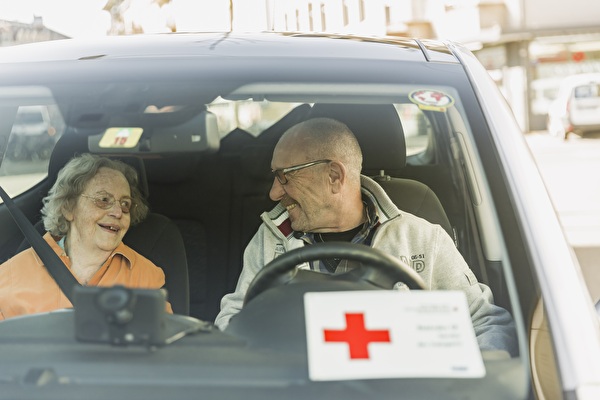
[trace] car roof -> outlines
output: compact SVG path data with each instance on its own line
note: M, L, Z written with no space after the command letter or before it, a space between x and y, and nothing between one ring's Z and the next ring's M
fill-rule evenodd
M74 93L73 88L79 88L78 96L85 100L125 102L129 98L146 99L152 96L171 96L174 84L180 88L175 91L180 98L187 95L196 104L209 103L227 90L234 91L253 83L293 83L320 82L387 85L394 83L405 84L409 75L412 82L424 82L435 85L446 85L450 82L468 84L458 56L452 52L460 52L462 48L450 42L401 38L379 38L348 35L299 34L265 32L261 33L192 33L119 36L109 36L90 40L70 39L31 44L0 49L0 85L43 89L50 87L57 102L66 102ZM423 66L430 64L436 68L435 73ZM44 74L39 73L40 64L44 64ZM134 94L128 89L137 84ZM40 91L37 97L49 96ZM61 85L68 85L69 89L62 90ZM163 99L166 105L171 99ZM122 87L118 81L128 85Z
M340 58L370 60L414 61L418 62L429 61L458 62L444 42L400 37L377 39L364 36L312 34L290 34L267 32L263 33L194 33L116 36L110 36L92 39L67 39L9 47L0 49L0 64L34 62L102 60L121 59L176 57L216 57L247 58L276 56L280 59L284 58Z

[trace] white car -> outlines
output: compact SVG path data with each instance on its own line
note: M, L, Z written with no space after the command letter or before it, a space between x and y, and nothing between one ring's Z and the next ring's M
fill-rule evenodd
M72 295L74 308L10 318L0 322L0 399L261 399L541 399L600 400L600 323L578 264L562 230L529 148L506 102L485 69L469 50L457 43L404 38L282 33L168 34L60 40L0 49L0 155L5 152L19 106L51 106L60 137L46 163L20 160L22 170L35 168L46 178L29 182L0 164L0 186L14 177L24 188L14 199L15 209L0 203L0 264L30 245L43 252L27 220L43 232L39 221L42 202L62 166L74 155L88 152L127 160L141 173L141 187L152 212L146 221L128 230L123 241L165 270L168 299L176 314L165 314L164 291L87 287L72 283L70 272L50 259L46 264L67 297ZM249 288L244 307L222 332L213 325L222 297L236 288L244 249L261 223L260 214L275 205L267 196L274 181L270 159L276 142L289 127L308 118L327 115L346 123L356 135L363 152L363 174L374 178L404 213L411 213L443 227L477 278L491 289L495 301L513 316L518 346L513 354L478 349L462 291L391 290L399 280L416 289L410 278L430 267L427 253L387 258L367 246L333 245L324 250L317 243L280 256L264 267ZM297 263L318 258L357 258L364 266L345 275L296 270ZM353 308L368 316L354 332L326 313ZM378 322L367 331L405 330L405 336L379 336L368 345L371 336L363 334L371 316ZM338 343L327 343L320 328L339 333ZM354 344L361 349L361 357L347 357Z
M554 136L563 137L567 140L569 133L574 133L580 136L584 136L589 133L600 132L600 73L590 73L568 76L561 82L557 97L551 104L548 111L547 120L547 129L550 134Z

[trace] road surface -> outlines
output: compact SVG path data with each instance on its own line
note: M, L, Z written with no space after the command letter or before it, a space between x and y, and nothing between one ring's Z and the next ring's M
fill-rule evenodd
M571 134L566 142L560 138L550 136L544 132L527 133L526 138L543 178L568 240L576 254L591 295L594 301L598 301L600 296L600 136L582 138Z

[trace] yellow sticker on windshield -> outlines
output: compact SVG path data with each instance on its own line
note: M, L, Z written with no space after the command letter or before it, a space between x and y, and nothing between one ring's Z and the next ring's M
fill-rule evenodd
M410 101L418 105L419 109L426 110L444 112L446 111L446 109L454 104L454 99L448 95L440 91L430 90L427 89L423 90L417 90L410 93L409 96Z
M98 145L102 148L132 148L137 145L144 129L137 127L114 127L106 130Z

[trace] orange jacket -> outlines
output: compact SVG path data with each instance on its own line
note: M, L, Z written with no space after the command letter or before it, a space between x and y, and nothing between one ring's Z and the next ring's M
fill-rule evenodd
M44 312L65 308L71 308L72 304L62 292L57 284L48 272L33 248L29 248L11 258L0 266L0 320L21 315ZM156 289L163 287L165 283L165 276L163 270L125 244L121 243L88 282L88 286L103 286L122 285L133 288ZM62 249L50 234L46 233L43 237L70 270L71 261ZM167 303L167 311L172 312L171 306Z

